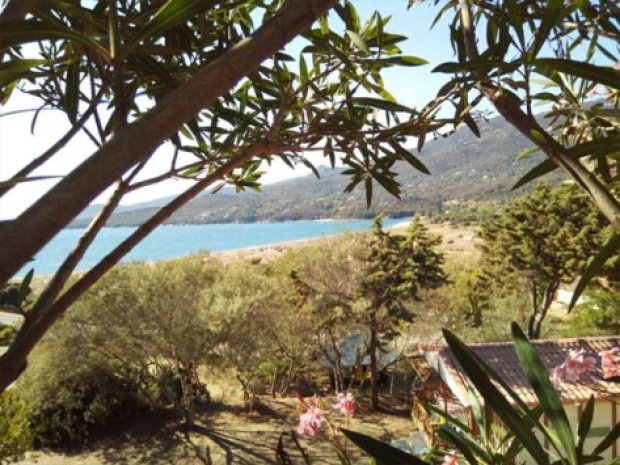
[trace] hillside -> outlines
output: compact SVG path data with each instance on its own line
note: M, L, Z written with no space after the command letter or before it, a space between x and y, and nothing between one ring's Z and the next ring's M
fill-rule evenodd
M524 173L541 160L540 156L516 160L516 155L532 145L499 117L481 124L482 138L478 139L467 129L462 129L450 137L428 142L419 156L433 174L427 176L402 163L395 166L403 193L400 201L376 187L371 209L366 208L364 191L359 189L350 194L342 193L349 179L338 170L321 169L321 178L306 176L264 186L263 193L249 192L235 194L225 190L215 195L207 194L200 196L172 216L166 223L171 224L277 221L307 219L336 218L368 218L380 214L395 217L407 216L413 213L431 214L444 210L446 206L480 201L501 202L513 195L509 189ZM141 223L166 202L162 199L143 205L139 204L113 215L108 226L127 226ZM72 226L83 226L86 220L83 214Z

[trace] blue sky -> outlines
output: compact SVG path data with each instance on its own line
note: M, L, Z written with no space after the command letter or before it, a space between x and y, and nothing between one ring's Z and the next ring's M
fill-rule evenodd
M438 9L428 5L429 2L418 5L409 10L406 9L406 0L355 0L354 4L363 18L368 18L377 9L383 17L391 16L391 21L387 27L390 32L402 34L410 38L401 44L404 54L418 56L427 60L430 64L420 67L385 70L385 82L390 91L400 102L412 106L421 106L428 102L447 79L447 75L435 74L430 72L436 65L446 61L454 61L452 49L449 42L449 29L444 17L431 31L430 27ZM445 15L449 18L450 14Z

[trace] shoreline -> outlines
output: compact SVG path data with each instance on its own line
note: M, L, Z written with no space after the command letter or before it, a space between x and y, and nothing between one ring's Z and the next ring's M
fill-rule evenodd
M324 234L320 236L272 242L250 246L218 251L208 251L209 255L220 259L226 264L240 259L253 260L259 259L264 260L271 260L281 256L288 251L312 245L319 244L323 241L328 241L347 233L358 234L371 230L370 228L356 231L348 230L339 231L333 234ZM424 221L431 233L438 234L442 237L442 249L449 254L455 254L464 253L468 255L476 253L471 245L475 242L475 228L450 225L446 223L435 224ZM402 220L384 228L389 231L403 231L411 221ZM155 259L145 259L140 261L151 263L168 260L172 260L193 255L196 251L174 257ZM52 272L37 275L38 280L46 281L54 274ZM74 273L79 274L86 272L88 268L75 270ZM297 221L330 221L329 220L294 220ZM351 220L330 220L334 221L353 221ZM116 266L122 266L125 262L121 262ZM20 279L21 275L14 278Z
M345 231L337 234L325 235L320 237L316 237L277 242L229 250L209 253L208 254L221 260L226 264L242 259L249 260L259 259L272 260L286 253L291 250L298 249L308 246L314 245L323 241L328 241L348 233L359 234L365 231Z
M288 220L280 222L227 223L189 224L161 224L158 229L164 227L175 227L184 226L201 228L211 226L220 226L225 227L246 225L250 226L259 225L283 225L287 223L334 223L369 222L368 228L360 230L345 228L325 233L321 235L289 240L269 242L262 244L243 246L231 249L213 251L206 249L210 256L222 258L227 261L233 257L247 256L251 259L262 254L271 255L278 255L289 249L301 247L318 241L331 239L346 233L354 233L370 230L371 220L367 219L352 219L327 218L323 219L303 220ZM152 263L168 260L172 260L193 255L200 251L194 250L174 257L156 258L144 258L137 261ZM46 281L54 275L53 271L37 274L36 278ZM127 229L132 230L136 227L107 227L102 229L115 230ZM77 268L73 273L80 274L87 272L89 268ZM62 231L77 233L82 228L66 228ZM22 279L25 273L14 276L14 280ZM386 230L399 225L403 222L399 222L394 225L386 226ZM119 266L135 260L128 260L127 262L122 261L116 265ZM385 218L391 221L397 221L401 218Z

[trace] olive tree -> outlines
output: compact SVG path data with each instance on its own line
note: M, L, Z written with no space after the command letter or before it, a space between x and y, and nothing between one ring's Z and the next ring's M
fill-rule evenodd
M240 262L227 267L224 275L205 293L202 312L217 340L209 360L212 366L232 370L242 389L245 408L249 412L255 405L259 395L270 388L273 396L278 391L284 394L290 385L314 363L317 351L306 340L312 328L309 316L295 311L293 288L288 276L275 273L266 265Z
M78 360L83 356L72 352L76 351L106 366L117 376L136 383L148 401L157 404L160 400L174 405L183 415L188 426L192 427L196 397L206 392L205 380L197 376L198 367L205 363L214 346L215 337L210 333L207 320L203 317L201 306L204 290L215 282L221 271L221 264L215 260L198 255L194 257L151 264L135 263L115 269L76 302L69 316L55 336L60 340L66 356Z
M360 312L364 306L359 300L359 291L367 271L363 246L363 238L350 234L331 241L328 245L322 244L299 251L290 258L291 266L290 273L299 298L297 302L297 311L309 315L313 324L312 338L306 342L317 347L322 357L331 368L333 374L335 390L339 392L346 390L342 348L347 338L359 332L364 332L364 327L360 322Z

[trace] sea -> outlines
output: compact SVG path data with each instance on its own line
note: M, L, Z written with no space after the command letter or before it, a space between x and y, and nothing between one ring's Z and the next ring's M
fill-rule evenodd
M163 225L154 231L123 258L123 262L160 260L184 256L201 251L218 252L250 248L285 242L336 235L348 231L357 231L368 230L372 225L372 220L315 220L311 221L291 221L272 223L183 225ZM79 229L64 229L40 251L33 260L19 272L17 276L23 276L33 267L37 276L54 273L66 256L75 245L83 231ZM104 228L77 267L78 272L89 269L134 231L133 227L120 227L118 228ZM402 219L384 219L384 227L388 228L403 221Z

